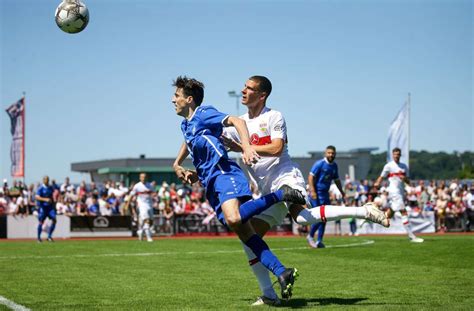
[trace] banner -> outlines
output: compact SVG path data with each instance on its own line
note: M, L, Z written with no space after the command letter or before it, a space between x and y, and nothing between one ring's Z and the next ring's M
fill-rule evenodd
M132 220L130 216L70 216L70 228L71 232L85 231L88 232L103 232L126 231L131 231L131 222Z
M11 122L11 128L12 142L10 151L11 163L11 177L24 177L25 153L25 104L24 97L18 101L6 109L6 111L10 118Z
M357 232L360 234L406 234L406 230L403 224L402 218L401 214L397 212L391 220L390 226L389 228L385 228L379 225L359 219L357 220L358 226ZM411 229L415 233L435 233L435 216L433 211L425 212L422 213L410 211L409 216L409 221Z
M401 149L401 157L400 162L404 163L409 167L409 106L406 102L396 117L392 122L389 129L387 157L387 161L392 161L392 150L397 147Z

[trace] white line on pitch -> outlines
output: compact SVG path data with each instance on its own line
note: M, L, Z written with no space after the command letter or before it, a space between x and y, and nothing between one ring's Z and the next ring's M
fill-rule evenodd
M21 259L44 259L67 258L78 258L101 257L110 257L133 256L152 256L175 255L184 255L207 254L223 254L242 253L242 248L237 250L228 250L206 251L173 252L164 252L142 253L121 253L99 254L80 254L67 256L65 255L39 256L8 256L0 257L0 260ZM350 247L370 245L376 242L373 240L366 240L363 242L351 243L347 244L333 245L326 245L326 248L345 248ZM286 251L299 250L312 249L306 246L304 247L274 248L271 248L272 251Z
M11 309L15 311L29 311L31 310L21 305L17 304L10 300L2 296L0 296L0 305L4 305Z

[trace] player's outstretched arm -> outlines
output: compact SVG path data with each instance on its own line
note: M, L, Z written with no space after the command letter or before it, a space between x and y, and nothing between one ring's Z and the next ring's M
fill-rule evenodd
M345 198L345 193L342 186L340 179L336 179L335 181L334 179L334 183L335 183L343 198Z
M237 117L233 116L230 116L224 120L224 126L234 126L238 133L241 140L241 144L243 152L242 158L245 164L250 165L258 161L259 156L255 150L250 144L249 132L245 121Z
M383 177L381 176L379 176L374 184L374 187L379 188L383 179Z
M173 165L173 168L178 178L182 180L184 178L184 174L186 170L181 165L184 160L189 154L186 143L184 142L183 142Z
M311 174L309 174L308 177L309 193L311 197L313 200L317 199L317 193L315 187L314 176Z

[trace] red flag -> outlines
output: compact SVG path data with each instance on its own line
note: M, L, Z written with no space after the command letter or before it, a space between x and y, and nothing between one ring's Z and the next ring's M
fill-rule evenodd
M12 141L10 153L11 161L11 177L24 177L25 151L25 103L24 98L22 98L5 110L9 116L11 121L11 127Z

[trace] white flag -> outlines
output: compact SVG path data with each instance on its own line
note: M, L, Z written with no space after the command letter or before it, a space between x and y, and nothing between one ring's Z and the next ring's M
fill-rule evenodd
M397 147L401 149L401 157L400 162L404 163L409 167L409 106L407 102L405 104L390 125L388 139L387 161L392 161L392 150Z
M10 151L11 161L11 173L12 177L24 177L25 143L25 128L24 124L25 120L25 104L24 97L6 109L6 111L10 118L11 122L11 126L12 142Z

